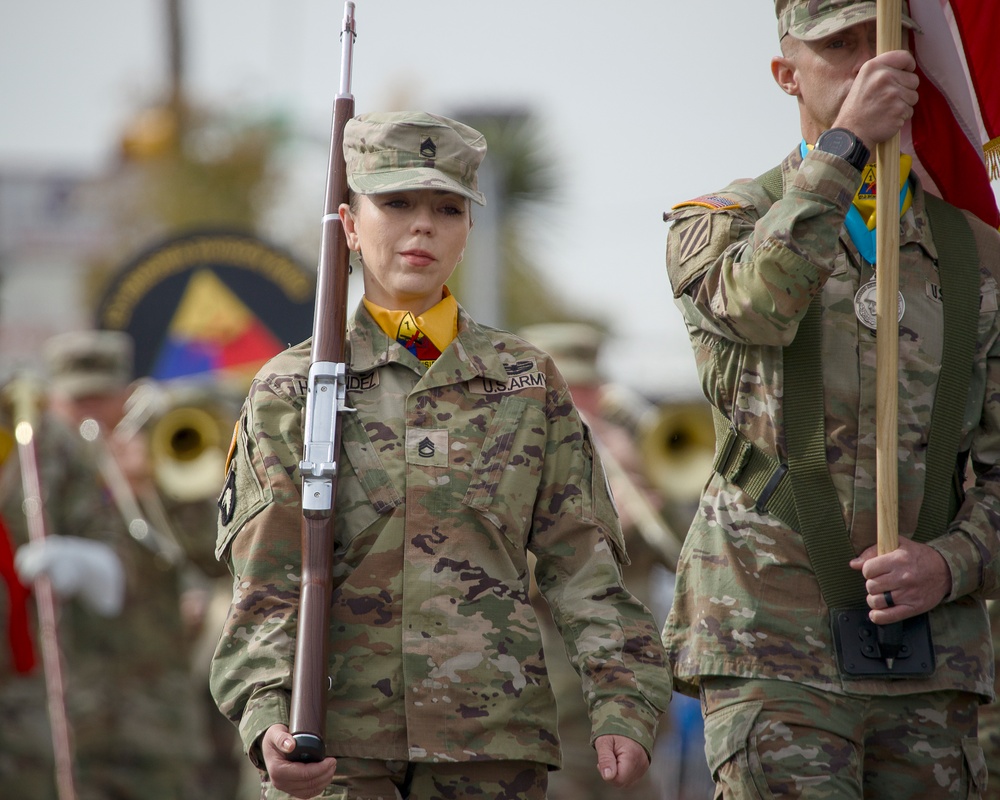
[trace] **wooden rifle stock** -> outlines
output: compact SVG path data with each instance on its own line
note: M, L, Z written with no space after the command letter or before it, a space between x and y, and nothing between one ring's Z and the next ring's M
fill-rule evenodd
M311 763L325 758L324 739L327 701L328 649L334 539L333 521L337 466L341 438L337 418L346 408L344 355L347 324L347 302L350 253L337 208L349 198L343 150L344 127L354 114L354 99L350 92L353 43L355 37L354 2L345 2L345 16L341 36L342 54L340 91L335 99L318 272L308 390L303 430L302 493L302 571L290 714L290 730L297 744L289 759Z
M55 765L55 775L58 800L76 800L77 794L74 773L74 759L65 696L65 682L62 669L62 660L58 637L58 619L56 598L48 577L42 575L35 579L34 589L39 627L40 644ZM44 509L37 453L37 423L41 392L30 377L22 376L14 380L8 390L12 401L15 430L23 489L24 508L30 542L45 540L48 532Z

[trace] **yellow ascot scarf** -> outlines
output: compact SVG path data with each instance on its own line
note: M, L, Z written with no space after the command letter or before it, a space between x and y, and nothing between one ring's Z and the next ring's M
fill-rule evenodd
M845 228L861 255L871 264L875 264L877 244L876 233L876 167L873 163L865 166L862 172L862 181L845 219ZM901 218L912 205L912 192L909 177L913 158L907 154L900 154L900 190L899 195ZM803 158L814 146L803 141L800 150Z
M455 299L445 285L443 299L434 306L418 316L413 315L411 311L386 309L363 298L364 305L373 318L387 335L401 344L418 358L424 365L429 367L457 336L458 305Z
M863 171L863 177L861 185L856 193L853 203L870 231L876 228L876 167L873 163L866 166ZM912 157L907 154L900 154L899 178L900 198L900 216L902 217L910 207L912 203L912 191L909 184L909 176L912 164Z

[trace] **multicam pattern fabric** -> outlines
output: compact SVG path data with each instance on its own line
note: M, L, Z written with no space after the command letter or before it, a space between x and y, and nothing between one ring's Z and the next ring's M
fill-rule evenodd
M650 748L658 714L668 704L671 685L656 624L646 609L624 588L620 565L626 558L619 524L599 459L566 387L547 355L512 335L478 326L460 308L458 337L428 370L382 331L361 306L349 335L347 391L352 413L342 415L343 445L336 501L327 749L330 755L416 762L518 759L557 765L559 760L555 704L547 675L538 624L529 600L528 550L537 557L537 582L553 610L574 663L582 674L594 735L620 733ZM258 372L244 407L223 508L218 550L234 572L234 599L212 668L213 693L223 712L237 724L252 758L260 765L258 738L270 725L287 721L299 593L301 424L311 343L305 342L276 357Z
M787 33L798 39L809 41L820 39L854 25L876 20L876 2L872 0L776 0L775 9L778 20L778 31L779 39ZM909 15L908 2L902 1L902 20L904 28L920 29Z
M979 740L985 754L986 763L989 769L988 792L983 795L988 800L1000 800L1000 698L979 708ZM990 620L995 652L1000 658L1000 600L992 600L987 603ZM1000 674L996 680L996 693L1000 696Z
M486 204L485 196L478 190L477 168L485 155L487 147L485 137L478 131L455 120L422 112L372 112L349 119L344 129L344 152L349 185L353 191L363 194L374 194L419 189L432 189L457 192L482 206Z
M784 196L774 204L756 181L736 181L720 193L739 203L740 209L715 212L682 204L668 218L674 222L667 243L667 270L690 336L704 394L747 438L772 457L786 461L781 400L784 388L782 350L792 339L810 301L823 303L822 355L829 468L855 553L876 542L875 443L875 335L855 317L854 292L873 275L841 227L859 176L844 160L814 150L803 160L796 150L783 162ZM799 533L752 507L754 502L716 473L708 483L682 552L673 607L663 633L679 690L695 694L701 675L780 678L839 693L898 694L950 690L974 692L986 700L993 696L994 662L983 598L1000 589L1000 365L1000 319L997 312L1000 242L996 232L969 215L980 257L980 309L974 369L962 418L962 449L968 449L977 476L954 520L931 544L948 562L953 591L929 616L937 665L931 678L906 680L842 679L837 667L828 612ZM899 479L899 532L904 537L913 533L923 494L926 446L942 352L942 315L935 243L925 214L923 190L917 184L912 209L901 219L899 281L907 309L900 326ZM685 229L704 225L709 216L710 244L700 248L686 246Z
M960 692L858 697L821 692L794 682L707 677L703 685L707 761L726 800L757 800L762 797L819 800L843 800L847 798L891 798L895 800L927 800L931 798L977 799L986 780L986 763L976 741L976 696Z

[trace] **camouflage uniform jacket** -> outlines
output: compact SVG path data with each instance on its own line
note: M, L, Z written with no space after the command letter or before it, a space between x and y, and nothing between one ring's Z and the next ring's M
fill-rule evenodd
M512 335L477 325L460 309L458 337L428 370L381 330L361 306L349 335L347 401L357 412L345 414L336 506L327 751L336 756L412 761L521 759L559 765L556 708L546 671L539 626L530 604L528 550L537 556L537 580L556 617L575 666L582 673L594 734L622 734L651 748L658 713L668 704L671 682L655 620L623 586L620 565L626 557L618 519L599 460L565 384L547 355ZM221 709L238 725L252 759L260 761L256 740L272 723L287 722L300 568L300 492L301 424L310 351L309 340L270 360L253 381L238 428L231 468L221 500L220 556L227 556L235 577L233 604L212 666L212 690Z
M787 462L782 415L783 347L790 343L813 295L822 303L822 352L827 460L855 553L876 543L875 448L875 334L855 318L854 294L872 275L842 225L860 179L856 170L834 155L813 151L803 160L796 150L782 164L784 195L773 204L758 182L738 181L703 201L714 209L686 204L676 208L667 246L667 268L677 302L686 322L704 394L751 441L772 457ZM928 680L842 680L837 667L828 613L800 535L773 516L756 511L752 500L718 474L711 475L682 551L673 607L663 633L679 689L693 693L702 674L786 679L840 693L906 693L961 689L989 698L993 693L993 656L983 598L1000 586L1000 353L997 284L1000 273L1000 243L996 232L966 213L979 249L981 299L974 367L962 420L961 449L969 449L977 477L951 524L930 544L945 558L951 574L952 592L930 613L937 668ZM899 533L912 535L923 496L926 446L942 351L942 317L936 251L925 212L923 191L917 182L911 209L901 218L899 284L906 303L900 330L899 477Z

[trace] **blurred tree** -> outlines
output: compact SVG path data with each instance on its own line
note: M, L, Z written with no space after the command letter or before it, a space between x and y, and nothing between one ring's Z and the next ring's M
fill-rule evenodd
M281 179L277 163L281 145L289 140L287 121L277 116L252 118L231 112L197 107L188 100L185 90L185 47L182 0L163 0L167 60L165 88L161 100L137 112L121 132L119 164L94 187L95 199L106 207L116 234L107 252L89 266L86 288L92 306L112 273L128 258L161 237L197 227L219 227L255 234Z
M252 119L235 114L191 107L177 102L141 110L122 133L119 164L94 186L95 200L106 208L116 234L106 251L90 266L87 285L89 303L95 304L110 276L129 258L159 238L198 227L218 227L256 234L261 217L266 213L282 177L277 164L281 148L288 138L288 125L279 117Z
M487 312L482 321L515 331L526 325L543 322L588 321L603 326L571 306L545 279L531 252L531 236L541 215L555 203L559 182L554 154L545 151L537 119L526 108L464 109L455 112L455 117L481 131L488 142L488 155L479 175L491 184L485 187L489 205L486 209L474 209L476 229L464 262L451 283L460 298L475 296L477 287L468 286L469 280L484 281L488 292L495 286L499 296L495 320L490 320ZM492 245L498 249L495 253L486 252ZM471 310L474 316L481 317L477 310Z

